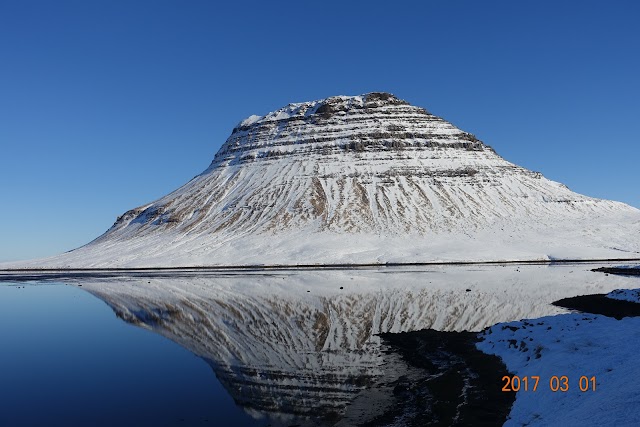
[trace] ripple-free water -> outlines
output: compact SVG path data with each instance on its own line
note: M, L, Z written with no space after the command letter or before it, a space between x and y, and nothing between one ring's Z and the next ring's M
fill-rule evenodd
M376 412L392 402L388 397L364 393L399 374L398 364L390 360L377 333L431 329L453 331L478 331L495 323L555 314L563 311L549 303L562 298L636 286L629 278L607 276L589 271L593 265L509 265L489 266L354 270L281 271L210 274L68 278L57 281L0 282L0 426L235 426L352 425L375 418ZM369 396L375 397L375 405L368 403Z
M2 283L0 289L0 427L34 426L159 426L268 425L264 420L255 420L233 402L205 361L173 342L148 330L133 327L118 319L106 304L78 287L59 284Z

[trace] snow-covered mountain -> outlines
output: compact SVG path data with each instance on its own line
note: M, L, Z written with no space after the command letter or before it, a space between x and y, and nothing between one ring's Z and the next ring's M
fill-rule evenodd
M371 93L360 96L338 96L316 101L292 104L261 117L252 116L239 123L205 171L164 198L124 213L106 233L85 246L65 254L19 265L45 267L138 267L261 264L304 264L548 259L553 258L632 258L640 256L640 210L621 203L591 198L574 193L561 184L502 159L491 147L442 119L387 93Z

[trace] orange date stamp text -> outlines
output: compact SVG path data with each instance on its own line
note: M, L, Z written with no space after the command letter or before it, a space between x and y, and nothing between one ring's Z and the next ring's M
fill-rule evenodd
M553 392L568 392L572 386L572 382L568 376L564 375L560 376L554 375L547 380L541 382L541 377L534 375L521 377L516 375L510 376L502 376L503 385L502 392L517 392L521 391L528 392L535 392L547 384L549 389ZM595 376L588 377L583 375L579 377L577 383L573 383L574 388L576 385L581 392L596 391L597 381Z

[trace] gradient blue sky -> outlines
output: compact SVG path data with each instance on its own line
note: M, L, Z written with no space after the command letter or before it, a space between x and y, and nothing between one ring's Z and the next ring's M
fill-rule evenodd
M350 95L386 90L454 123L495 148L505 159L537 171L583 194L622 201L640 208L639 136L640 100L640 7L636 1L517 2L513 1L311 2L117 1L53 1L1 0L0 13L0 261L52 255L85 244L108 229L120 213L169 193L206 168L236 123L250 114L263 114L287 104L341 94Z

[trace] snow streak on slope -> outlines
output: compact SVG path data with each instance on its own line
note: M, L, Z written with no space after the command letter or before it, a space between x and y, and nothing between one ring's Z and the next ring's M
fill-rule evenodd
M549 303L561 298L588 293L600 293L627 286L632 282L627 278L606 276L588 271L589 266L544 267L539 265L477 268L438 268L427 270L412 270L288 272L268 274L241 274L188 277L113 280L82 282L83 288L107 302L122 319L137 325L148 328L180 344L209 362L219 379L238 403L254 411L284 414L320 415L333 419L342 415L349 402L384 375L386 358L377 333L409 331L430 328L441 330L478 330L496 323L565 312Z
M635 258L640 254L640 211L624 204L581 196L539 174L507 162L474 136L427 112L387 93L372 93L360 96L342 96L290 105L262 117L252 116L239 124L219 151L208 169L174 192L154 202L124 213L104 235L76 251L22 266L97 267L132 267L259 264L363 263L566 258Z

